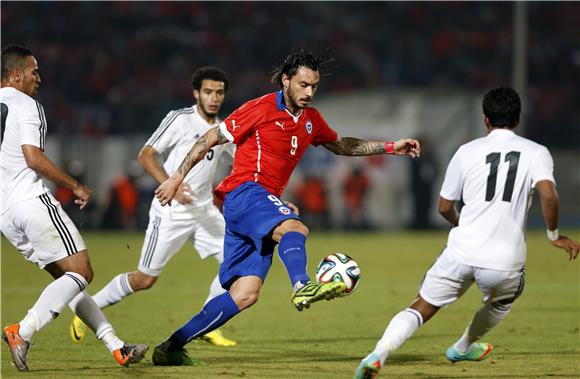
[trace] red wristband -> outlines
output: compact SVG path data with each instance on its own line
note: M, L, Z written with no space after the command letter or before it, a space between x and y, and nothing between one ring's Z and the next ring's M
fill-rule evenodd
M385 142L385 153L388 154L394 154L394 142Z

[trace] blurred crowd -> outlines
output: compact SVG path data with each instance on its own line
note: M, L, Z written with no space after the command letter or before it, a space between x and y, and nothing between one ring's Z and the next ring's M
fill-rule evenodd
M30 46L38 57L44 84L39 97L45 107L52 133L98 136L153 131L168 110L192 104L190 77L195 68L204 65L217 65L229 73L232 84L223 109L225 115L246 100L275 89L268 81L271 68L280 62L292 46L303 46L321 54L328 53L336 58L332 76L321 81L324 93L364 88L382 88L389 90L405 87L449 87L483 91L492 86L511 83L513 50L513 2L164 2L126 2L1 2L2 43L17 42ZM579 3L529 2L527 6L529 28L527 62L528 75L527 135L551 146L576 147L580 136L580 36L578 30L580 7Z

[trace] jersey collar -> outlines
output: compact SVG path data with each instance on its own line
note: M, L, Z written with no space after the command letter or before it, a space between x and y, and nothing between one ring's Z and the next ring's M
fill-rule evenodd
M276 93L276 102L278 111L286 111L293 119L296 124L301 115L302 115L303 109L301 109L298 115L293 115L287 108L284 102L283 91L281 90Z
M495 128L491 131L490 131L488 135L499 134L515 134L515 132L513 130L505 128Z
M283 95L283 91L281 90L276 93L276 102L278 111L282 111L282 110L286 109L286 107L284 103Z

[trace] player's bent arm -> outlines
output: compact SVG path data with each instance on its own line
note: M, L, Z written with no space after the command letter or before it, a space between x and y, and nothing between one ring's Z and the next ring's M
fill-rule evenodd
M175 196L180 185L189 171L199 162L204 158L209 149L217 145L226 143L228 141L221 131L218 126L209 130L195 142L190 151L189 151L176 171L155 190L155 195L162 205L170 205L172 200Z
M161 183L166 180L169 176L164 169L159 163L157 159L158 152L152 146L146 145L141 149L138 155L138 161L145 171L159 183Z
M75 179L57 167L44 153L41 149L35 146L26 144L21 146L27 165L31 169L35 171L42 176L60 186L71 189L78 199L74 201L82 209L86 206L92 195L92 190L88 187L80 183Z
M22 145L22 150L28 167L41 175L47 179L61 186L72 189L82 185L78 181L57 167L44 153L40 148L32 145Z
M364 140L352 137L344 137L336 141L329 143L323 144L324 147L337 155L354 156L363 156L381 154L385 154L408 155L412 157L418 157L420 154L420 145L418 141L414 139L402 139L395 142L371 141Z
M440 197L439 200L438 210L441 215L449 222L454 226L458 226L459 220L459 215L455 207L455 201L450 200Z
M539 194L540 198L541 208L548 231L548 237L553 246L566 250L570 260L576 259L580 250L580 243L570 239L563 235L559 235L557 231L558 227L559 209L559 198L554 183L548 180L544 180L537 182L535 187Z

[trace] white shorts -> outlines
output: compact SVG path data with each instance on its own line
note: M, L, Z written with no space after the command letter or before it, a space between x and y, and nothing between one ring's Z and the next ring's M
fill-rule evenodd
M51 263L55 262L86 249L86 246L78 230L58 202L49 192L37 197L19 202L10 207L2 216L1 225L2 234L15 246L26 259L42 268Z
M223 244L225 232L225 221L219 209L211 204L196 212L194 218L186 220L174 220L157 216L150 210L149 221L142 249L138 270L148 275L158 277L173 255L177 253L189 238L202 260L209 256L214 256L220 264L223 260Z
M441 307L449 305L460 298L475 281L483 296L482 302L487 303L497 301L513 302L524 290L525 268L511 271L504 271L475 267L456 262L446 248L427 272L420 286L419 292L422 298L434 306Z

